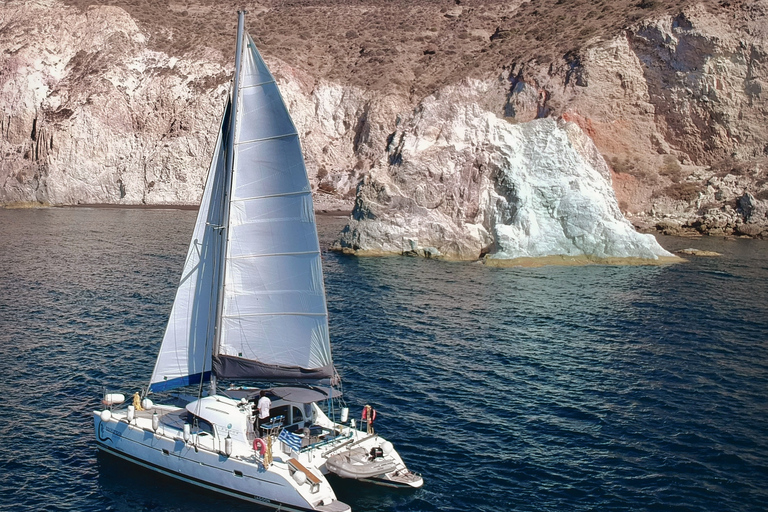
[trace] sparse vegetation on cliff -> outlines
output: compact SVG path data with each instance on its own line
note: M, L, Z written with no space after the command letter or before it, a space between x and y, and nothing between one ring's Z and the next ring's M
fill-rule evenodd
M276 57L314 76L374 90L399 90L418 95L428 94L445 85L469 77L494 76L501 68L532 61L557 67L578 65L578 50L590 39L613 37L627 26L649 16L678 12L687 5L703 2L691 0L510 0L417 0L413 1L275 0L237 2L212 0L159 3L148 0L112 0L97 2L86 0L63 0L67 4L86 10L93 4L118 6L126 10L151 37L149 46L180 57L208 46L229 56L236 27L235 11L243 7L250 12L248 23L251 34L266 55ZM703 0L706 6L721 9L727 4L711 0Z

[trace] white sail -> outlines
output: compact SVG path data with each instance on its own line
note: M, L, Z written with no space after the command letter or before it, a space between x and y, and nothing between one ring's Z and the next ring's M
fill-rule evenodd
M150 382L150 391L159 391L196 383L208 379L211 369L211 357L214 334L216 296L213 292L217 278L216 265L221 259L220 255L222 243L218 226L221 221L221 204L224 192L224 178L226 171L224 146L229 124L229 108L228 104L218 136L213 157L182 274L155 367Z
M214 356L214 372L222 378L260 378L272 380L319 379L332 377L332 365L320 251L315 223L311 193L297 132L275 82L250 38L247 38L242 57L242 75L236 126L234 169L232 180L222 313L218 351Z
M322 268L311 193L297 132L275 82L250 38L247 34L242 54L239 86L226 109L182 277L150 385L151 392L206 381L211 371L220 378L282 381L327 379L333 376ZM229 137L233 104L235 119L235 137ZM230 176L227 154L231 148L233 157Z

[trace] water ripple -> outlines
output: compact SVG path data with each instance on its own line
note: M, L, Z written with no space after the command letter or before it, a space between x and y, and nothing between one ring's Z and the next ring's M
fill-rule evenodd
M703 239L695 242L725 256L671 267L557 267L534 269L502 269L408 258L359 259L324 253L334 355L354 418L366 402L379 410L378 430L393 440L411 467L425 475L424 489L400 492L334 480L339 496L359 511L623 510L759 511L768 503L768 394L768 246L764 241ZM143 510L164 511L251 510L248 504L200 492L95 452L91 415L102 385L127 390L144 386L161 340L195 212L169 211L61 209L26 211L0 210L2 277L0 281L0 398L1 471L11 477L0 480L1 508L17 510ZM329 242L341 226L338 219L322 217L320 237ZM669 249L688 247L692 241L663 238Z

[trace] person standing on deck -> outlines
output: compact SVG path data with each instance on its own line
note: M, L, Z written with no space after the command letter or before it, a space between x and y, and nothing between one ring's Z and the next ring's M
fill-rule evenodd
M268 423L270 417L270 413L271 401L266 395L266 391L261 389L260 393L260 397L257 404L258 414L256 425L256 429L257 435L260 435L259 427L264 424Z

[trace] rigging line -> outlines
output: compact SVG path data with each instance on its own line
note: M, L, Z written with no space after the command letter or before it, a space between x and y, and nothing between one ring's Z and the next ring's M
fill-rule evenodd
M249 144L257 142L261 142L265 141L276 140L292 137L298 137L298 132L294 132L290 133L261 138L253 139L242 141L235 141L234 146Z
M240 198L232 199L232 202L242 202L251 200L255 200L272 198L285 197L305 195L311 195L311 190L305 190L303 191L289 192L256 196L245 198Z
M255 84L245 85L241 87L241 90L246 89L262 86L268 84L276 84L276 82L273 78L272 80L258 83Z
M186 275L182 275L182 277L179 283L179 287L184 284L185 284L187 280L191 278L195 272L199 270L200 266L199 260L198 263L192 268L190 270Z
M229 256L229 260L245 259L250 258L270 257L279 256L286 256L315 255L320 254L320 251L299 251L297 252L269 253L259 254L253 254L237 256Z

